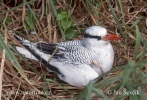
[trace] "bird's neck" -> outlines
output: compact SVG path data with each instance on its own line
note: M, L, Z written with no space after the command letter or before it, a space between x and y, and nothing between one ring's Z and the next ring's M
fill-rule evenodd
M87 43L83 42L83 45L89 50L94 51L92 52L98 53L104 50L105 52L106 50L106 49L110 48L111 50L112 46L109 42L103 42L103 41L99 43L91 43L85 42Z

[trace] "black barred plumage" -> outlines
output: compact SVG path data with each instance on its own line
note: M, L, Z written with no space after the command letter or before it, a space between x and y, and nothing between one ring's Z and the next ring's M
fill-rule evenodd
M51 55L55 50L57 47L57 49L53 57L54 58L59 58L59 62L61 58L63 59L64 57L64 60L69 60L69 59L73 62L83 63L90 64L92 63L90 62L94 59L96 59L95 55L94 57L94 52L89 52L89 50L87 50L84 46L83 47L81 42L83 41L71 41L67 42L61 42L59 45L59 48L58 45L59 44L54 44L40 43L37 44L37 48L42 51L42 52L47 53Z
M82 44L80 40L76 40L74 41L62 42L59 44L62 46L66 46L71 45L69 46L74 45L82 45Z

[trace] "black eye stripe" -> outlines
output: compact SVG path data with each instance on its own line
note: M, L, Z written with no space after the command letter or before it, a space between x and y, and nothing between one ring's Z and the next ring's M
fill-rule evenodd
M84 34L84 38L94 38L100 40L101 40L101 36L93 36L89 34Z

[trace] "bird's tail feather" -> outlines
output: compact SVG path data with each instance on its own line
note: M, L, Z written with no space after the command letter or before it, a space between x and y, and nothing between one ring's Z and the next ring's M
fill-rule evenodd
M35 60L40 61L50 69L55 72L59 75L60 75L64 76L57 67L56 67L52 65L48 63L50 62L47 61L35 52L36 51L32 49L32 45L36 45L36 43L32 43L27 40L22 38L17 35L14 35L14 36L25 48L18 47L16 46L17 51L21 54L30 59L34 59Z
M27 58L36 60L40 60L41 59L39 55L38 56L32 48L32 46L35 46L35 43L32 43L26 39L23 38L17 35L14 35L14 37L26 48L23 48L16 46L16 48L19 53L23 55ZM37 57L36 58L36 56L37 56Z
M38 61L38 59L30 53L27 49L16 46L16 50L21 54L23 55L27 58L32 59Z
M14 36L22 45L27 46L31 46L32 44L32 43L25 39L17 35L14 35Z

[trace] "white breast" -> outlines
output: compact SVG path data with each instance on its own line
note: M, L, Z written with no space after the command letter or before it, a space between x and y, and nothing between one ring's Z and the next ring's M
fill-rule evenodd
M114 51L112 46L108 41L108 44L103 47L99 49L97 49L97 52L96 52L98 56L97 57L99 58L97 58L104 72L105 72L109 71L112 67L114 59ZM102 74L100 68L93 64L92 68L100 75Z

